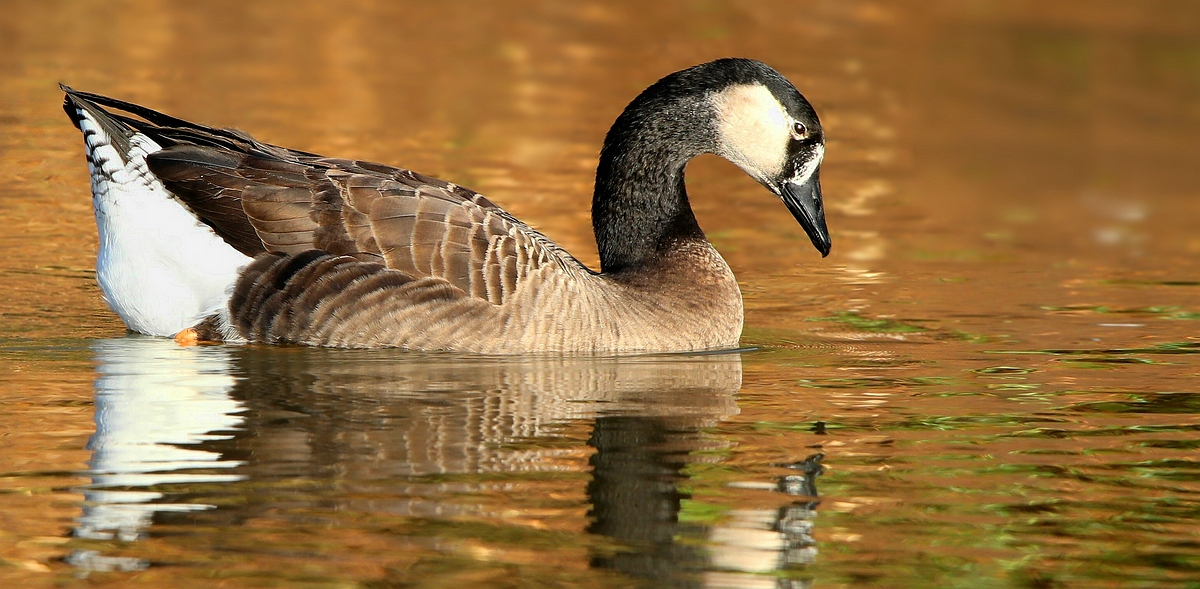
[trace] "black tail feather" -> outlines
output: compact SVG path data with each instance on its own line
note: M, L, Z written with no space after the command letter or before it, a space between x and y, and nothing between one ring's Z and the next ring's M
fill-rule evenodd
M131 148L130 141L135 131L125 122L114 116L88 99L84 93L80 93L60 83L60 88L66 93L63 108L76 128L83 131L82 122L85 113L97 123L108 137L110 141L122 159L125 159Z
M285 149L259 142L244 132L235 129L210 127L161 113L143 106L97 94L75 90L60 83L60 87L66 94L65 109L78 129L79 123L76 109L81 108L86 110L99 120L111 122L114 127L122 127L124 136L128 136L135 132L144 134L164 148L179 144L190 144L220 148L272 158L286 157L291 155L310 156L315 155L306 152ZM133 115L137 118L109 111L101 107L108 107Z
M100 105L118 109L137 116L158 126L208 129L194 123L158 112L140 105L97 94L75 90L66 85L59 83L60 88L68 95L68 101L72 100L90 103L93 107Z

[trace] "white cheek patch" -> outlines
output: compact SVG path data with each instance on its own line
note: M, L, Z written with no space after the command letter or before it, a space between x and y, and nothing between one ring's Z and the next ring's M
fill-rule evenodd
M730 160L756 179L765 180L781 173L784 167L790 135L790 122L784 108L769 90L761 84L735 85L713 95L712 99L717 116L717 126L720 155Z

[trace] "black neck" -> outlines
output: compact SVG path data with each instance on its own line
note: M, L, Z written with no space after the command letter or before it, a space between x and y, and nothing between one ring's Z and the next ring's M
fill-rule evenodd
M712 134L704 105L686 99L670 101L644 100L639 97L617 120L609 132L600 156L592 208L593 226L599 252L602 272L609 273L636 269L654 258L662 250L683 239L705 237L694 217L685 190L684 169L689 160L699 154L711 151Z

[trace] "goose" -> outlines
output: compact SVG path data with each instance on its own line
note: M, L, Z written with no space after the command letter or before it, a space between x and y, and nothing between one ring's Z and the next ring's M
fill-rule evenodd
M819 180L825 138L815 109L785 77L761 61L726 57L669 74L640 93L614 121L600 152L592 204L592 222L600 260L600 271L593 271L547 237L472 190L412 171L359 160L333 158L263 143L238 130L203 126L127 102L62 86L65 110L84 138L99 239L96 278L104 300L132 331L181 341L243 342L353 348L395 348L488 354L674 352L736 348L743 326L743 300L732 272L697 224L685 191L684 168L693 157L709 152L732 162L782 200L824 258L831 250Z

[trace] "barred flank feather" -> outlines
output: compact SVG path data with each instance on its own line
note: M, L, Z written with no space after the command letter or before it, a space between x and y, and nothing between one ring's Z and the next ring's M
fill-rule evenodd
M494 305L471 297L445 280L427 277L421 278L371 262L364 262L351 256L340 256L319 250L309 250L295 255L269 253L261 255L251 264L236 285L230 301L231 317L239 335L250 341L348 347L409 347L412 342L422 340L420 332L439 327L439 320L448 316L458 319L495 312ZM389 321L381 322L381 315L388 317Z

